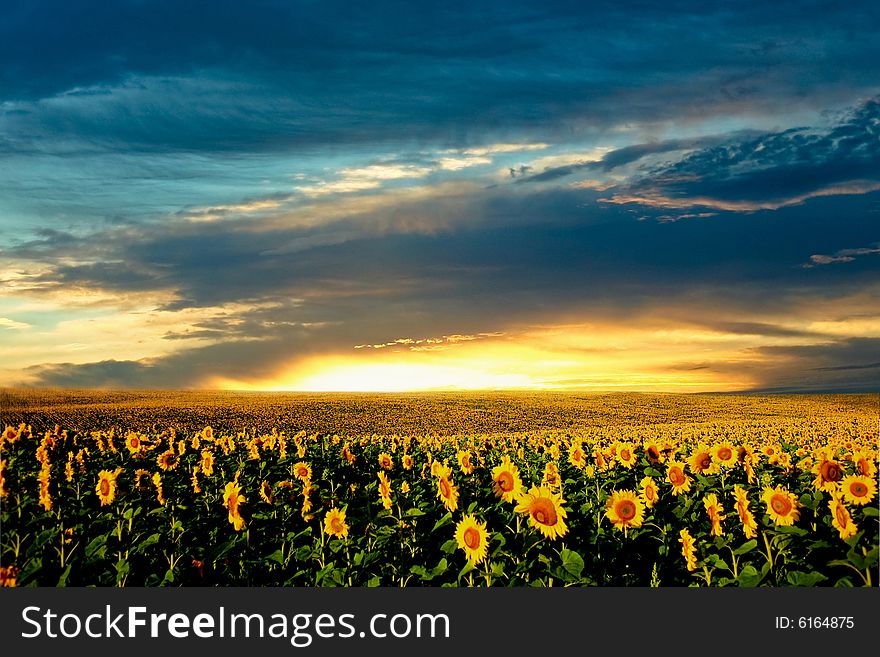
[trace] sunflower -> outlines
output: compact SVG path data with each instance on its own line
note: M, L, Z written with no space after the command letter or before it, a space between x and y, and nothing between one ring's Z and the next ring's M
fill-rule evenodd
M211 426L206 426L201 433L201 439L208 441L214 441L214 432Z
M101 506L110 505L116 497L117 487L117 478L122 469L118 468L114 471L102 470L99 472L98 481L96 487L96 492L101 502Z
M437 485L438 497L444 504L446 508L450 513L455 511L458 506L458 500L459 496L458 489L446 475L437 479Z
M653 465L663 462L664 458L663 452L660 443L655 440L646 440L643 447L644 452L647 457L649 462Z
M294 476L305 484L311 481L312 473L312 469L310 465L302 461L300 461L293 465L293 472Z
M851 515L843 502L837 495L832 495L829 505L829 509L832 517L832 526L838 530L840 539L846 539L852 537L857 533L858 529L857 525L853 522Z
M167 501L164 495L162 482L160 473L157 472L152 475L152 481L156 488L157 492L157 500L160 505L164 506Z
M681 555L685 558L688 571L692 571L696 569L695 541L686 528L685 529L680 530L680 537L679 541L682 545Z
M692 472L705 475L717 473L721 470L718 465L713 463L711 454L709 449L700 444L691 454L688 460L688 464Z
M143 444L139 435L133 432L128 432L125 437L125 445L129 452L133 455L139 454L144 451L145 446Z
M478 564L486 558L488 545L489 536L485 524L480 522L471 514L467 514L456 524L455 538L459 548L463 550L468 561L472 562L474 565Z
M848 502L855 505L862 506L867 504L876 497L877 489L876 483L871 478L861 475L848 475L840 482L841 492L844 499Z
M224 491L223 500L228 512L228 519L236 531L240 531L244 526L245 522L240 512L240 507L247 501L245 497L241 495L241 489L237 480L238 476L237 474L235 480L226 484Z
M667 480L672 486L672 494L675 496L689 491L691 487L691 477L684 472L684 463L673 460L667 461Z
M876 454L872 455L870 451L866 449L858 449L853 451L852 457L852 461L858 473L867 477L873 477L877 474L876 458Z
M176 468L179 462L179 458L173 449L169 449L161 454L157 459L157 463L159 467L166 471L172 470Z
M723 509L719 502L715 493L712 493L705 496L703 500L704 506L711 523L710 535L715 536L722 536L724 532L722 528L721 523L724 518Z
M636 463L636 457L634 448L632 444L625 442L618 442L615 449L617 459L621 465L628 469L632 468Z
M391 470L393 467L393 462L392 458L388 453L383 452L378 455L378 462L380 467L385 470Z
M505 454L500 465L494 468L492 472L493 488L494 495L507 503L516 501L522 489L522 484L517 466L512 463L508 455Z
M39 490L39 502L45 511L51 511L53 507L53 504L50 492L51 471L48 462L45 462L41 468L38 479L40 485Z
M731 468L737 463L738 457L738 453L731 444L724 442L713 446L710 450L712 461L726 468Z
M259 493L262 500L268 504L273 504L273 499L272 488L268 481L262 480L260 488Z
M585 453L580 442L577 442L572 444L569 450L569 463L574 467L582 471L586 466L587 462Z
M568 529L565 523L567 512L562 506L563 501L561 493L555 493L543 486L532 486L528 492L520 495L515 512L529 514L529 522L532 527L539 530L546 538L553 540L566 534Z
M379 496L384 508L387 510L391 509L392 505L391 494L391 484L384 472L380 471L378 474L379 484L378 493L379 491Z
M471 461L471 455L470 451L457 451L457 459L461 472L466 475L473 473L474 467Z
M324 532L329 536L334 536L341 539L347 537L349 532L349 526L346 522L346 513L344 509L340 510L336 508L331 508L326 514L324 520Z
M4 588L8 587L11 588L17 586L17 580L16 580L19 570L14 566L2 566L0 569L0 588Z
M747 491L739 485L734 485L734 495L737 513L743 526L743 531L746 538L751 539L756 535L757 525L753 514L749 508L749 501L747 495Z
M762 498L766 505L768 513L777 525L782 526L789 526L794 524L799 518L798 502L795 495L782 486L777 486L773 488L765 486Z
M843 478L843 470L841 465L837 460L831 459L821 459L814 467L811 472L816 475L813 484L814 488L832 493L837 489L837 485Z
M431 472L432 476L439 478L445 477L449 478L452 473L451 469L446 465L438 460L434 460L431 465Z
M205 476L209 477L213 476L214 456L210 450L202 450L201 453L200 467L202 472Z
M557 466L553 461L548 461L545 466L545 467L542 479L542 486L555 489L560 487L561 480Z
M606 516L614 525L618 530L625 530L630 527L636 528L640 527L644 519L644 505L635 492L627 490L614 491L607 501L606 506Z
M645 476L640 483L640 497L648 509L653 508L654 504L658 501L658 490L655 482L653 478L649 476Z
M400 488L400 492L405 495L409 493L410 489L409 483L405 481L401 483Z
M411 470L414 465L414 461L411 455L405 452L402 457L402 467L406 470Z

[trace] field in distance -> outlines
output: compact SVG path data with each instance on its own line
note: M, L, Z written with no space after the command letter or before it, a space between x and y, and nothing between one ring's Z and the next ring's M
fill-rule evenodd
M657 394L635 393L593 394L563 392L492 392L380 394L366 393L255 393L212 391L164 391L33 389L0 389L0 421L11 425L32 424L35 432L60 427L83 431L114 428L121 430L175 429L194 432L208 426L229 431L282 429L289 432L408 435L507 432L516 433L546 430L575 431L598 427L637 427L649 425L695 425L705 423L735 424L774 421L807 422L814 418L876 425L880 411L880 395L793 395Z

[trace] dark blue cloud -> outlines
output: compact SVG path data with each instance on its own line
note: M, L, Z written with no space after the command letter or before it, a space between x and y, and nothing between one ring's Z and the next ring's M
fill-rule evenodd
M20 149L76 131L82 139L137 148L206 150L298 148L383 141L428 140L457 146L524 131L549 139L583 135L625 122L699 119L738 110L779 112L800 103L815 108L839 104L876 87L880 47L873 32L880 16L875 2L850 3L844 12L819 3L738 3L736 12L702 3L454 2L427 5L403 2L370 3L200 2L20 2L5 3L0 30L0 100L17 101L4 115Z
M753 203L784 203L839 186L866 189L880 184L880 97L868 100L844 118L827 129L798 128L763 135L743 141L732 141L699 150L676 162L653 168L628 188L627 192L656 198L660 205L669 200L686 202L692 197L698 204Z

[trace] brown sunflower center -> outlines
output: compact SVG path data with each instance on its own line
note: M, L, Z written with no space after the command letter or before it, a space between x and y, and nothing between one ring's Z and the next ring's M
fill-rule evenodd
M707 469L711 464L711 459L709 454L705 453L699 455L697 459L697 463L700 469Z
M109 480L103 478L100 483L100 487L101 495L107 497L110 493L110 488L111 488Z
M337 517L333 517L331 521L331 531L334 533L343 533L343 528L341 520Z
M864 483L860 482L853 482L850 486L850 492L853 496L858 497L863 497L867 495L868 489Z
M465 531L463 537L464 542L467 547L472 550L479 548L481 541L481 537L479 531L472 527L468 527Z
M731 459L732 455L732 450L726 447L723 447L718 450L718 458L723 461L727 461Z
M831 461L827 461L822 464L820 471L824 480L831 482L838 482L842 477L842 472L838 463Z
M629 450L628 449L625 449L621 450L620 455L621 460L626 461L628 462L631 458L631 454Z
M628 521L633 519L636 514L636 506L631 500L625 500L618 502L616 509L617 515L623 520Z
M676 466L669 469L668 476L669 480L673 485L678 486L684 484L684 475L680 467Z
M656 446L651 445L653 446L649 446L647 452L650 459L655 460L659 458L659 451Z
M792 506L790 501L787 497L777 494L771 498L771 507L778 515L787 515L791 510Z
M545 498L537 498L532 502L530 510L531 516L534 520L540 524L548 526L555 526L557 523L557 512L552 500Z
M512 474L508 471L502 471L498 476L496 480L500 489L504 492L511 492L514 488L514 480Z
M649 485L645 487L644 492L645 498L650 501L655 500L656 492L653 486Z
M849 517L848 513L845 508L842 504L838 504L835 510L835 514L838 524L842 527L846 527L849 521Z
M451 489L449 483L445 477L440 479L439 484L439 489L441 494L444 498L448 498L451 494Z
M134 437L130 439L129 443L132 448L135 449L139 447L140 442L138 438Z

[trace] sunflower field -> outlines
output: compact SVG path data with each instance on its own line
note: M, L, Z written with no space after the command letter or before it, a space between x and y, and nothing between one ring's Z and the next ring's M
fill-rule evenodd
M149 431L105 429L82 431L58 427L38 433L26 424L6 426L0 440L0 583L21 586L608 586L878 586L878 452L876 423L814 418L806 423L774 418L703 424L583 427L574 430L404 435L318 433L278 427L267 431L173 428Z

